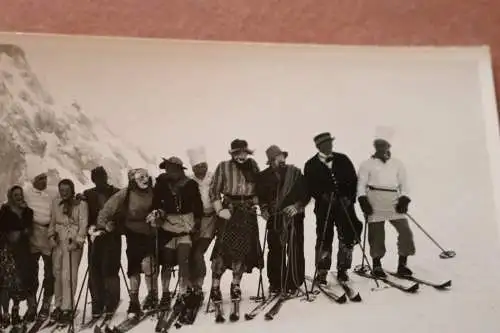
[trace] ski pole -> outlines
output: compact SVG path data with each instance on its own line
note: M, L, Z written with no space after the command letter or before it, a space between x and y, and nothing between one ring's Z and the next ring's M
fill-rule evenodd
M443 249L437 241L416 221L410 214L406 213L406 215L426 236L443 252L438 256L442 259L446 259L455 257L456 253L455 251L451 250L447 250Z
M353 222L350 216L349 215L347 208L345 204L341 199L340 203L344 212L349 223L356 240L362 251L363 257L367 262L367 265L371 273L373 272L372 268L366 255L365 247L362 244L360 239L356 232ZM380 286L377 279L372 279L375 281L377 288L380 288Z
M331 192L329 200L329 203L326 216L324 220L324 224L322 232L322 234L320 242L320 246L316 254L316 265L312 283L310 293L313 293L317 276L318 271L318 267L320 259L320 255L322 251L324 244L326 233L328 223L330 218L331 210L334 198L334 194L335 193Z
M363 248L366 249L366 244L367 234L368 224L367 222L368 218L365 214L364 216L365 224L363 234ZM361 269L364 270L364 266L365 258L367 256L362 256Z
M69 262L69 278L70 296L71 316L71 322L69 326L68 327L68 332L74 332L74 325L75 309L74 305L73 286L73 276L72 267L73 265L72 254L71 250L67 249ZM68 241L68 245L71 246L73 242L71 238Z

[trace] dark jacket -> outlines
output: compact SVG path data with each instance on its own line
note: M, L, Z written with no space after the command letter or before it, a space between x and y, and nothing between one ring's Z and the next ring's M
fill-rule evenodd
M0 209L0 247L5 247L7 246L11 248L18 263L25 266L25 260L29 259L30 247L29 236L33 226L33 216L34 214L32 209L27 207L23 209L23 211L20 217L12 211L9 205L5 204ZM20 234L15 244L11 244L8 240L8 235L13 232L19 232Z
M186 178L184 183L179 190L179 200L177 202L171 189L170 189L168 180L164 177L159 177L153 190L153 200L152 209L161 209L168 214L184 214L193 213L195 219L201 220L204 214L203 204L199 190L198 183L190 178Z
M108 185L104 192L100 193L96 187L88 189L83 192L84 199L87 203L88 209L88 226L97 225L97 219L99 212L102 208L107 200L113 195L119 191L119 189L111 185ZM105 201L100 203L99 197L100 194L104 195Z
M345 154L333 152L333 156L332 171L322 162L317 154L305 163L304 172L309 193L315 200L317 204L322 201L323 194L329 194L334 192L337 197L345 197L354 203L356 199L357 183L357 174L354 166L350 159ZM337 184L334 183L336 179Z
M256 190L259 200L259 204L262 210L268 210L271 214L276 211L280 212L286 207L293 204L299 204L302 211L305 206L309 203L310 197L307 188L305 179L300 169L292 165L288 165L280 171L278 176L276 169L269 167L258 174Z

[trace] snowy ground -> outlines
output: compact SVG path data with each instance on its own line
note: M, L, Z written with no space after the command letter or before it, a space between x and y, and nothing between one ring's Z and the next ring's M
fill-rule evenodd
M364 332L368 329L384 330L386 332L470 332L495 333L499 332L499 323L498 319L500 291L495 256L487 235L482 235L484 242L467 244L467 238L474 236L474 230L462 230L458 235L454 235L438 224L423 219L418 221L445 247L449 246L458 253L455 258L443 260L438 257L440 250L429 241L416 226L412 224L417 246L417 255L409 263L417 275L431 279L453 279L453 285L450 291L437 291L430 287L422 286L417 294L406 294L396 289L388 288L374 291L375 283L351 273L351 278L359 289L363 298L363 303L348 303L341 305L333 303L320 294L313 303L292 300L286 303L274 321L265 322L262 315L246 323L242 315L255 305L247 298L256 294L259 275L257 271L250 275L246 275L242 283L243 294L247 299L242 302L240 322L235 323L215 324L213 314L206 314L203 307L194 325L180 328L190 332L222 332L236 330L240 333L258 330L299 331L322 328L339 332ZM315 239L314 216L310 208L306 220L305 246L307 266L305 274L314 275L313 253ZM395 268L397 263L395 232L391 226L386 225L388 253L384 262L387 268ZM128 297L122 280L122 303L116 318L117 322L125 318L128 304ZM154 332L155 321L147 320L130 332ZM223 296L228 299L231 272L227 272L222 282ZM80 269L80 285L87 266L85 252ZM354 256L354 264L359 264L361 260L361 253L358 246ZM457 227L475 224L455 222ZM206 279L205 290L209 290L210 279ZM144 282L140 294L145 296ZM267 279L264 272L265 287L267 292ZM124 254L123 266L126 271L126 262ZM207 262L211 251L211 247L207 253ZM83 310L83 300L78 307ZM496 239L496 235L492 234L491 239ZM81 323L80 315L76 322Z

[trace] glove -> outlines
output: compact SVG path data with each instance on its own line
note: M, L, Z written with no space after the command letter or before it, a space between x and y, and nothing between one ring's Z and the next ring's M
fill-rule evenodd
M342 197L341 199L341 203L345 206L350 206L352 203L350 199L346 197Z
M87 199L85 195L81 193L77 193L79 194L76 194L75 199L79 201L86 201Z
M68 251L74 251L83 247L83 243L78 242L70 239L70 241L68 245Z
M395 207L396 212L400 214L406 214L408 211L408 206L411 201L409 197L405 196L400 196L402 197L399 197L398 201Z
M105 233L104 232L103 230L97 230L97 228L93 225L89 228L88 233L88 234L90 237L91 242L93 243L97 237L98 237Z
M298 212L298 206L297 204L293 204L288 206L283 209L283 213L289 217L291 217L295 216Z
M194 226L193 231L193 233L198 234L201 228L201 221L203 221L199 218L197 218L196 217Z
M158 209L159 210L153 210L146 218L146 223L150 224L153 227L157 227L159 226L162 214L162 211Z
M363 212L366 216L369 216L373 214L373 209L371 205L368 200L367 196L360 196L358 199L358 201Z
M229 209L224 209L220 210L217 214L220 218L227 220L229 220L231 217L231 211L230 213Z
M328 203L329 203L331 199L332 201L336 199L335 198L333 194L334 193L323 193L321 197L322 199L323 200Z
M115 228L115 222L111 221L108 221L105 226L105 230L108 232L112 232Z
M52 235L54 236L49 237L49 244L52 249L57 247L59 244L59 242L57 238L57 235Z

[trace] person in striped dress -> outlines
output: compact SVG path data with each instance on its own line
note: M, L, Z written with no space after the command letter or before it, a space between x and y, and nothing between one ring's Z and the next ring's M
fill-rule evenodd
M221 302L220 279L226 269L232 270L233 274L230 290L231 300L239 300L241 296L240 282L244 273L251 273L254 267L259 269L263 267L262 252L260 242L256 208L258 203L256 191L256 181L260 170L255 160L250 157L254 152L248 148L247 140L235 139L231 144L229 152L231 159L218 164L215 170L209 191L210 200L218 217L218 222L216 240L211 257L212 283L210 298L215 303Z

